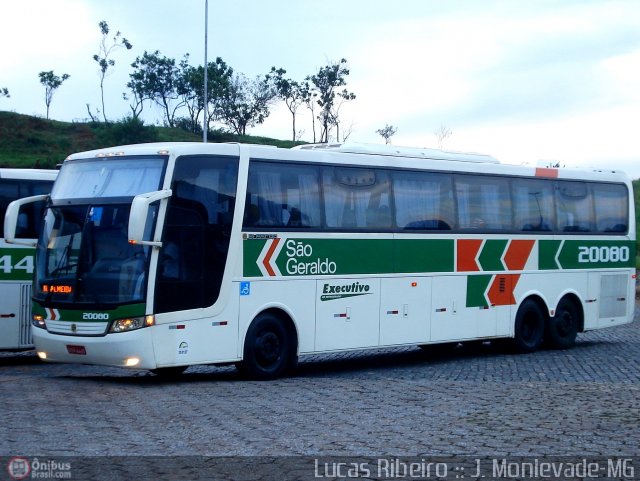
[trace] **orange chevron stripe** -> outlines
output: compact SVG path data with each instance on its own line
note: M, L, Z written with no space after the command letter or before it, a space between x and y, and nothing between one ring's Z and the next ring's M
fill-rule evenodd
M536 240L512 240L510 243L504 256L504 262L508 270L523 270L534 246Z
M271 276L277 276L271 265L270 262L274 252L280 240L279 238L273 239L271 244L263 260L263 264L267 272Z
M479 250L482 244L482 239L461 239L457 241L457 272L479 271L480 269L476 262L476 258Z
M487 294L489 304L493 306L514 305L516 304L514 293L515 288L519 280L520 276L519 274L505 274L503 275L496 275L493 280Z

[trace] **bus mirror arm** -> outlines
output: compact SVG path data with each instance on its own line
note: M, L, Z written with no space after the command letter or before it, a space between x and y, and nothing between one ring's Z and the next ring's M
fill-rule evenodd
M148 245L158 247L162 246L160 239L145 239L145 230L147 223L148 216L151 204L170 197L173 192L169 189L162 190L136 195L132 202L128 228L128 239L130 244Z
M5 213L4 226L4 233L5 243L35 247L38 241L34 239L17 239L16 237L19 226L20 218L20 210L25 205L48 200L49 194L43 194L15 200L8 205Z

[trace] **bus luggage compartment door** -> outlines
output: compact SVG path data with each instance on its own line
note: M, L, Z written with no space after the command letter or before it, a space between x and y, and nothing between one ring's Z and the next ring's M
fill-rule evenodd
M329 279L317 281L315 351L323 351L379 346L379 325L380 279L366 278L352 279Z

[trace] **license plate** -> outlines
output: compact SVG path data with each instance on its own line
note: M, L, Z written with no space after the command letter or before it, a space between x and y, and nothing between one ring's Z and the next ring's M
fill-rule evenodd
M67 345L66 347L69 354L82 355L86 355L86 350L85 346L79 345Z

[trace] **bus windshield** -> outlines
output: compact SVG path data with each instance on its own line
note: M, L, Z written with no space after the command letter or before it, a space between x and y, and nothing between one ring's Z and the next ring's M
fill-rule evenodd
M132 197L138 194L155 191L159 188L165 163L166 157L160 156L140 157L106 158L92 159L65 162L62 167L60 173L51 193L51 197L54 203L58 200L74 199Z
M150 248L128 243L127 232L130 204L115 204L93 205L50 207L45 218L43 231L37 249L36 283L33 296L38 300L59 303L89 303L95 305L117 305L142 301L146 287L145 273L149 258Z
M63 166L51 193L51 204L47 211L37 248L34 299L61 304L79 303L97 305L117 305L142 301L146 290L146 275L151 249L128 243L128 227L131 199L136 195L157 190L160 186L167 156L133 156L119 158L101 158L67 161Z

